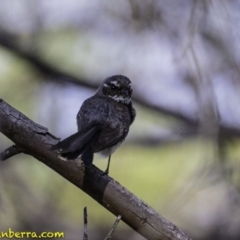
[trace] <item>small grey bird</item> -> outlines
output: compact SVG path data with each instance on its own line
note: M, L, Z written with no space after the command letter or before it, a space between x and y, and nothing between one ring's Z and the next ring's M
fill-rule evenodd
M108 175L111 155L125 139L129 131L129 127L133 122L136 116L136 112L132 105L131 98L132 93L131 82L127 77L121 75L117 75L108 78L101 84L94 95L84 101L77 115L77 120L78 132L59 142L59 143L52 147L53 150L58 150L61 158L68 160L73 160L80 157L85 165L91 165L93 160L93 154L98 153L105 157L109 157L107 168L104 173Z

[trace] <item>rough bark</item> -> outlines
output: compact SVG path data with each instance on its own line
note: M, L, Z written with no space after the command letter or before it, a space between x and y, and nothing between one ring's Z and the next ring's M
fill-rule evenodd
M113 179L108 176L102 176L102 171L101 171L93 165L87 168L79 161L64 161L60 160L55 152L50 150L50 146L56 143L59 140L49 132L48 129L35 123L31 120L2 100L0 98L0 131L15 143L17 148L21 150L24 153L32 156L48 166L82 190L115 215L121 215L123 221L147 239L156 239L167 240L168 239L181 240L191 239L183 233L180 229L157 213L157 212Z

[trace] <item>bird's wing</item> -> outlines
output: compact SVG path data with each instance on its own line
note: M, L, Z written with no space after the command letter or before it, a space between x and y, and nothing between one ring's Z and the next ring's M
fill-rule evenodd
M104 97L93 97L86 100L83 104L77 116L78 127L80 131L90 125L95 125L99 126L100 131L99 136L96 140L92 146L94 152L98 152L107 148L111 147L124 140L128 132L130 123L131 123L131 118L129 110L127 106L121 105L117 103L111 99Z

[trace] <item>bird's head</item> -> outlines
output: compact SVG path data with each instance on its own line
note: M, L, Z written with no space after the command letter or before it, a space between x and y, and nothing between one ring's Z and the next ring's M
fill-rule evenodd
M127 77L120 75L115 75L104 80L104 81L100 86L97 91L97 93L111 98L116 101L119 102L126 104L129 104L131 101L132 90L131 86L131 82Z

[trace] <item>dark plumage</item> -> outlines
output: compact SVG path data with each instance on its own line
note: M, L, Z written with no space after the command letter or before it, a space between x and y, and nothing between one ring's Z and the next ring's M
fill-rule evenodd
M59 151L61 158L68 160L72 160L80 157L86 166L92 164L94 153L99 153L105 157L109 156L109 163L110 161L110 156L125 139L128 133L130 125L132 124L135 118L136 114L135 110L132 106L131 98L132 92L130 80L126 76L117 75L108 78L101 84L97 90L96 94L84 101L77 115L77 120L78 132L61 141L52 148ZM107 167L106 174L108 171Z

